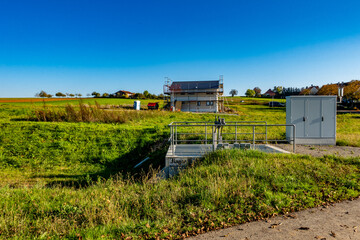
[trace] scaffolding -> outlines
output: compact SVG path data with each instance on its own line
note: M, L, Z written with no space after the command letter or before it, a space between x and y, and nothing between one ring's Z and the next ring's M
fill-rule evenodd
M165 82L163 87L164 95L164 106L168 106L171 110L181 110L195 112L224 112L223 83L223 77L224 76L220 75L219 80L197 81L173 81L169 78L165 76ZM169 95L170 99L165 97Z

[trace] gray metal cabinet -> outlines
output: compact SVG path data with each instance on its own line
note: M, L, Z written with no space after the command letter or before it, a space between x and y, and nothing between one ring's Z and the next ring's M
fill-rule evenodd
M336 96L290 96L286 98L286 124L294 124L296 127L296 143L301 144L336 145ZM291 141L293 132L291 127L287 127L286 132L287 140Z

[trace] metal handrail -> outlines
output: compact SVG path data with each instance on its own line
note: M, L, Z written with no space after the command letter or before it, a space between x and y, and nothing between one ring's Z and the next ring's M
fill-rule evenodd
M221 135L235 135L235 140L225 139L220 138L222 142L232 142L236 143L239 139L236 137L239 135L246 135L252 134L252 140L240 139L241 142L252 142L254 148L256 142L262 142L265 140L265 143L272 142L287 142L287 140L276 139L272 140L267 139L268 127L292 127L293 131L292 139L290 139L290 142L293 142L293 151L295 154L296 148L296 141L295 134L296 130L294 124L269 124L265 121L244 121L240 122L228 122L224 125L211 122L173 122L168 125L170 128L170 132L171 146L172 152L174 155L175 147L179 142L203 142L207 143L212 140L213 150L215 150L219 140L217 139L216 134L220 136L219 134L220 128L227 127L235 127L235 133L221 133ZM180 127L205 127L205 133L178 133L177 128ZM179 140L177 135L182 135L205 135L205 139L187 140ZM237 130L238 127L252 127L252 133L238 133ZM265 133L256 133L256 127L265 127ZM264 140L257 140L255 135L266 135ZM208 139L208 128L211 128L212 139ZM258 123L256 124L243 124L245 123ZM262 122L264 124L258 124ZM190 125L194 123L196 125ZM218 132L215 131L218 129Z

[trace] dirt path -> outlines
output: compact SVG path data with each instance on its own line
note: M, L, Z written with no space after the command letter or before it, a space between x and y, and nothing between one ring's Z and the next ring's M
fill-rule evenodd
M247 223L229 228L210 232L195 237L189 238L194 240L209 239L214 239L261 240L286 240L290 239L299 240L315 239L324 240L335 239L344 240L353 239L360 240L360 199L351 201L346 201L326 207L319 207L272 218L266 221L259 221Z
M311 155L317 157L321 157L325 155L334 155L344 157L360 157L360 148L358 147L339 146L317 145L296 145L296 153L299 154L306 154ZM290 152L292 152L292 145L288 144L274 144L275 146Z

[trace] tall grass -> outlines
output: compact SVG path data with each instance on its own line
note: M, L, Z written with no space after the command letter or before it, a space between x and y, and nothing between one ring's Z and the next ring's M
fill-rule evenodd
M142 119L151 118L155 116L160 116L165 114L159 111L140 111L120 109L106 109L102 106L96 102L95 105L79 103L78 107L68 104L65 106L64 110L60 109L47 108L37 109L34 112L35 116L35 120L39 121L52 122L91 122L114 123L124 123L138 119Z
M171 180L152 181L153 175L144 176L140 182L129 179L125 180L121 177L114 179L89 181L89 187L77 189L73 188L47 188L39 187L14 189L6 187L0 189L0 206L2 210L0 217L0 238L33 239L50 238L81 239L177 239L252 220L263 219L271 216L359 196L360 192L360 163L359 159L347 159L331 157L317 158L293 155L270 155L254 151L231 150L215 152Z

